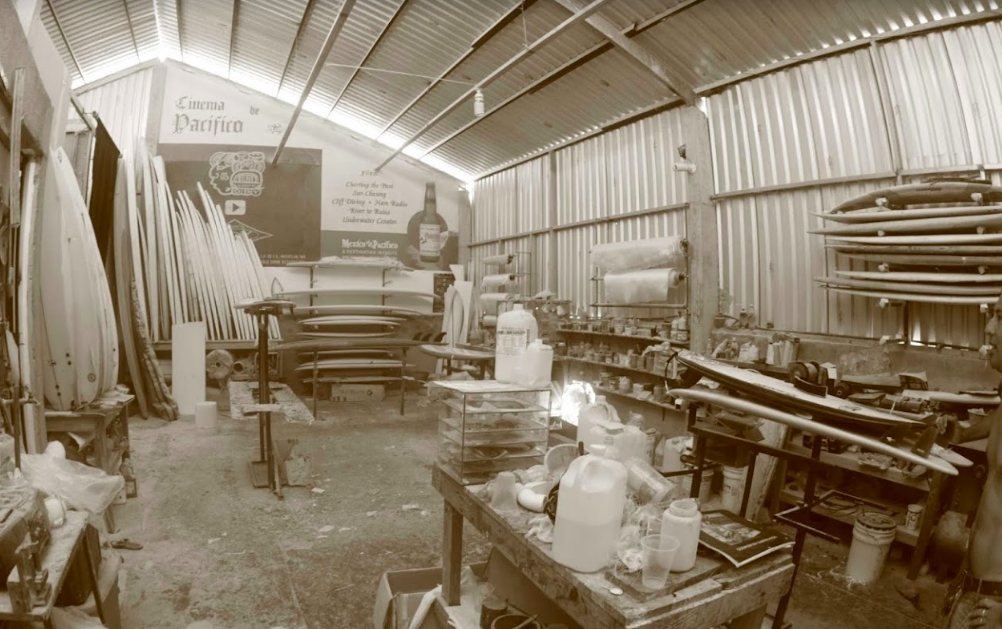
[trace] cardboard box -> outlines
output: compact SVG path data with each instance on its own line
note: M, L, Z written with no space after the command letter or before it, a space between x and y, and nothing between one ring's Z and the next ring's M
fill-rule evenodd
M382 401L385 396L385 387L380 384L331 384L331 391L330 400L336 402L375 402Z
M442 568L427 568L401 571L389 571L384 574L377 588L374 610L374 629L408 629L413 616L424 595L442 583ZM485 563L471 565L475 574L482 577L486 568Z

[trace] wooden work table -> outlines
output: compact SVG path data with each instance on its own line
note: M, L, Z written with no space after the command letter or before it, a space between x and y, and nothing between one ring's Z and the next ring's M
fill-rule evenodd
M615 585L602 572L587 574L579 573L559 564L552 558L551 545L525 538L529 520L539 514L523 510L508 512L496 512L476 493L477 487L464 487L452 476L437 466L433 469L432 484L445 500L443 544L443 597L449 606L459 604L463 520L467 520L486 536L493 545L560 608L585 629L709 629L728 622L731 629L758 629L764 617L766 605L779 599L790 587L795 567L789 552L780 552L739 569L728 566L714 575L675 592L646 601L636 599L628 593L613 595Z

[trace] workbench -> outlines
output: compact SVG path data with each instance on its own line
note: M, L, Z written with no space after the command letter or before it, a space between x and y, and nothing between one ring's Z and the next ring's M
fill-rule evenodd
M45 604L36 606L31 612L23 613L14 612L9 593L5 589L0 591L0 620L22 623L40 622L47 628L52 627L52 611L77 552L84 551L92 577L91 584L95 599L101 600L96 581L96 566L90 565L90 551L85 533L87 526L87 513L68 510L63 526L51 530L51 538L43 552L41 570L47 570L51 590Z
M47 432L93 433L92 441L98 461L97 467L109 474L118 474L121 455L129 451L128 410L131 403L135 399L135 395L118 395L100 399L90 405L74 411L65 411L45 410L46 428ZM110 448L107 436L107 429L117 417L120 423L124 442L121 451L117 452Z
M629 593L613 594L617 586L608 579L605 572L579 573L557 563L553 558L550 544L525 538L529 520L537 514L524 510L497 512L476 493L479 487L461 485L456 479L436 465L432 474L432 484L445 500L443 542L443 598L446 605L459 605L463 544L462 534L464 520L468 521L486 536L493 545L561 609L585 629L710 629L729 622L730 629L759 629L764 618L767 604L778 600L790 587L795 567L790 554L784 550L738 569L728 565L712 576L669 594L641 602Z

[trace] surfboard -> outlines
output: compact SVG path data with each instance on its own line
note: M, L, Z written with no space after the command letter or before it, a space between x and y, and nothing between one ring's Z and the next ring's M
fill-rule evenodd
M811 230L807 233L831 236L846 236L876 234L908 234L937 233L972 230L979 228L991 229L1002 226L1002 214L917 219L892 220L877 222L870 222L853 225L815 230Z
M951 244L962 245L1002 243L1002 233L993 233L989 234L937 234L915 235L881 236L839 236L833 244L839 244L843 243L868 245L947 245Z
M365 349L358 349L356 350L328 350L316 352L316 357L321 358L352 357L383 358L391 358L397 354L387 350ZM313 361L314 356L314 352L300 352L299 357L305 359Z
M820 277L815 279L816 282L832 287L841 287L868 290L891 293L902 292L908 292L920 294L947 294L959 296L983 296L998 297L1002 290L1002 286L984 285L969 286L951 285L947 287L938 284L915 282L876 281L872 280Z
M890 456L946 474L954 476L958 475L958 470L951 464L937 455L926 456L913 452L907 448L895 446L874 438L832 426L747 400L732 397L722 393L703 389L671 389L669 394L677 398L709 404L731 411L770 420L819 436L835 439L856 445L869 450Z
M1002 284L1002 274L994 273L987 273L983 274L971 273L892 272L846 271L838 270L837 275L854 279L873 280L884 280L890 282L921 282L954 284L975 283L997 283Z
M903 266L946 267L1002 267L1002 257L986 256L921 255L859 253L848 251L837 250L838 254L860 261Z
M977 205L968 205L964 206L956 206L891 210L877 207L840 214L814 213L813 215L828 221L844 224L854 224L900 220L919 219L981 215L991 215L1002 213L1002 205L981 206Z
M133 307L130 288L132 280L132 263L129 242L131 232L128 226L130 218L130 193L134 201L134 193L128 183L132 176L131 170L128 165L131 161L129 157L119 159L116 181L114 208L114 225L113 238L119 330L128 371L142 417L148 417L148 411L132 326L133 316Z
M826 247L840 252L863 253L882 253L900 255L904 254L927 255L973 256L988 256L1002 258L1002 246L984 245L927 245L923 246L895 245L849 245L827 244Z
M830 287L826 290L838 293L891 301L924 303L950 305L979 306L983 304L987 305L997 301L997 295L974 296L935 295L912 293L885 292L835 287Z
M346 332L342 333L330 332L305 332L301 335L308 338L326 339L325 338L333 339L342 338L346 339L355 338L361 339L366 338L378 338L391 336L395 333L392 331L386 332Z
M793 384L770 377L760 373L732 366L717 360L695 354L683 349L676 358L685 366L702 376L747 395L778 403L790 408L828 419L850 422L869 427L885 427L917 424L917 422L829 395L813 395L797 389Z
M395 337L383 339L302 339L280 343L273 348L276 351L321 351L347 349L406 349L423 345L436 345L425 341Z
M35 330L44 327L37 324L41 313L36 298L39 274L36 253L36 237L38 217L38 160L32 159L27 162L23 175L24 188L20 230L17 255L19 271L17 285L17 315L18 344L16 358L21 375L20 397L42 396L43 392L38 386L41 371L37 361L45 355L40 352L40 339ZM38 452L44 449L45 430L41 423L43 412L40 406L30 404L22 407L30 452Z
M395 296L420 297L434 299L436 295L424 291L409 289L395 289L391 287L369 287L367 288L341 288L313 289L281 292L275 294L276 297L287 298L317 296L315 297L360 296L391 297Z
M360 375L356 376L342 376L320 377L316 379L321 383L326 384L351 383L379 383L396 382L401 380L400 376L372 375ZM304 378L302 382L313 384L313 378Z
M355 325L386 325L394 327L398 326L402 322L406 322L405 318L398 317L376 316L337 315L331 316L316 317L299 321L302 326L332 326Z
M343 315L408 317L421 316L425 314L416 310L384 305L324 305L320 306L297 306L293 312L297 315Z
M1002 189L992 186L990 182L956 181L939 181L890 187L862 194L845 201L834 208L831 213L842 213L879 206L893 208L901 208L911 205L945 203L975 203L990 204L1002 202ZM975 196L980 194L980 199Z
M402 364L400 360L384 359L332 359L330 360L321 360L316 363L316 369L321 370L350 369L387 369L400 368ZM295 371L310 371L314 369L314 365L311 361L300 365L295 368Z
M999 395L995 393L984 395L969 393L955 393L939 391L933 391L905 390L902 394L903 396L917 399L928 400L940 403L974 407L985 406L999 406L1002 402Z

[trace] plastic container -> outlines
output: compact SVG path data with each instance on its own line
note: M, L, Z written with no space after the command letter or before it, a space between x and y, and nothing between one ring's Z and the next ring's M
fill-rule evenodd
M660 470L665 473L672 472L681 471L684 467L681 460L682 453L685 448L685 444L689 437L678 436L662 440L660 447Z
M735 514L742 515L740 511L742 501L747 467L736 467L722 466L722 485L721 494L722 508Z
M605 396L595 396L595 402L582 406L578 413L578 422L576 440L585 444L585 452L590 452L593 446L602 443L601 437L603 433L593 431L599 420L621 423L616 409L606 402Z
M706 504L709 500L712 481L716 471L715 469L703 470L698 495L699 504ZM693 474L687 474L680 477L679 491L676 495L680 498L689 498L691 494ZM689 465L683 465L684 468L689 468Z
M503 383L515 384L518 373L522 367L524 354L529 345L538 338L538 325L532 314L524 309L522 304L514 304L512 310L500 315L497 320L496 337L495 379Z
M665 587L669 575L680 545L679 540L673 537L661 535L648 535L641 540L642 554L642 585L649 590L659 590Z
M646 461L650 461L646 454L647 446L647 434L641 429L633 425L628 424L623 426L621 431L617 436L616 448L618 452L618 460L625 461L633 458L637 458Z
M503 511L517 509L517 496L519 489L516 476L511 472L503 471L498 474L494 482L492 494L491 507L496 510Z
M853 532L853 540L851 544L846 565L845 575L851 582L866 584L875 582L881 575L889 548L895 537L897 524L892 517L879 513L864 513L857 515Z
M907 508L905 527L907 529L914 532L918 532L924 508L924 505L917 503L915 504L909 504Z
M627 486L627 470L623 464L608 457L585 455L574 460L561 480L554 528L553 557L559 563L579 572L594 572L604 569L613 557L619 540ZM611 442L607 444L607 451L614 451L615 447Z
M199 435L213 435L219 432L217 420L217 406L216 402L195 402L194 415L196 431Z
M628 473L628 487L640 504L657 504L661 503L670 496L674 489L674 483L666 479L646 461L634 456L624 462Z
M654 464L654 453L656 445L656 431L652 429L645 429L644 417L641 413L633 411L629 415L629 420L626 425L638 427L644 434L644 453L643 457L646 462Z
M515 378L518 385L530 388L546 387L550 385L553 360L553 348L544 344L542 340L536 339L526 348L523 358L521 368L516 371Z
M693 568L695 564L698 546L701 522L701 514L696 501L690 497L673 501L663 514L662 521L661 535L673 537L679 540L680 545L671 568L671 572L684 572Z

